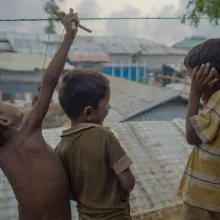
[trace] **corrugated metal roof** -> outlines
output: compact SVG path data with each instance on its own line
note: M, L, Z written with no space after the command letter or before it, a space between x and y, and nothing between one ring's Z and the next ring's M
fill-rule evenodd
M87 57L96 56L105 56L106 58L107 53L104 51L103 50L99 45L89 41L83 40L79 38L76 38L76 39L73 43L71 47L70 53L68 53L72 56L83 56Z
M110 54L133 54L139 52L137 51L141 51L143 55L156 55L177 54L185 54L186 52L182 50L177 49L163 45L157 44L153 42L143 38L134 38L126 36L103 36L101 37L96 37L94 38L94 42L101 45L105 51L106 51Z
M10 44L7 38L5 33L0 31L0 52L3 51L11 51L12 49Z
M197 36L193 37L186 38L178 42L173 45L174 48L191 48L203 42L209 38L203 37L195 37Z
M148 107L153 105L157 105L173 98L174 97L178 97L179 93L169 88L164 88L142 84L130 81L123 78L113 77L114 76L109 76L111 92L111 96L110 101L111 108L108 115L105 120L105 125L110 123L123 121L130 117L139 114L137 113L145 112ZM159 119L154 119L157 120Z
M109 54L127 54L131 55L141 50L143 55L155 55L178 54L185 54L186 52L182 50L169 47L164 45L160 45L146 39L142 38L136 38L125 36L82 36L78 35L74 43L70 52L74 56L105 56ZM5 36L10 42L14 51L19 52L44 54L46 49L46 45L48 41L48 35L44 34L8 33L6 33ZM48 52L49 56L53 56L55 52L57 46L60 41L61 35L50 35L50 40L49 38L50 46Z
M188 156L192 149L185 143L184 130L185 124L184 120L176 119L177 120L166 122L167 121L154 122L120 123L112 124L110 127L115 134L126 151L133 161L132 169L136 178L136 184L135 188L131 194L130 202L131 204L131 211L133 214L153 209L154 208L161 208L179 201L179 198L176 197L176 193L177 187L185 166ZM16 219L17 213L15 197L4 175L0 171L0 220L11 219ZM60 139L59 135L61 134L62 128L45 130L43 132L46 141L54 148L56 146ZM72 203L73 213L76 217L75 205Z
M110 61L110 58L107 56L86 56L88 57L84 56L70 56L69 59L73 62L86 62L95 63L97 62L106 63Z
M0 52L11 51L12 50L10 44L7 42L1 41L0 39Z
M160 120L170 121L176 118L180 118L185 119L186 115L187 107L187 101L176 98L176 99L168 101L157 106L147 111L145 111L137 115L126 120L127 121L162 121Z
M0 54L0 69L8 70L21 71L32 71L36 68L40 69L40 71L43 67L45 56L36 54L17 53L3 52L1 53ZM51 60L52 59L47 57L45 63L45 68L47 68L47 67L51 61ZM65 65L65 69L68 70L73 69L73 66L70 65L66 63Z
M137 113L151 104L162 99L162 100L176 95L176 93L170 89L146 85L137 83L121 78L113 77L109 77L110 81L111 91L111 97L110 101L111 107L110 112L106 119L106 123L117 122L123 120L132 115Z
M144 107L138 111L123 119L122 121L158 121L163 120L167 121L172 120L176 118L180 118L185 119L186 115L189 94L190 90L190 86L186 84L180 83L173 83L168 85L164 88L171 89L173 93L172 95L172 93L165 97L166 98L157 99ZM203 106L202 100L200 103L201 107Z
M48 35L26 34L22 33L18 34L12 33L7 33L6 36L12 46L13 51L24 53L45 54L48 41ZM95 56L99 57L100 56L106 56L106 54L98 44L94 44L94 43L87 40L82 40L77 38L73 43L69 52L70 56L82 56L87 57L87 56L91 57ZM61 40L61 36L57 35L50 35L49 42L48 52L48 56L53 57Z
M155 208L167 206L180 200L176 196L177 188L189 154L191 151L190 147L186 144L184 134L178 129L174 123L170 122L161 121L159 122L149 122L127 123L113 124L111 127L116 134L120 142L134 162L132 169L136 178L136 186L131 195L130 201L131 203L131 212L136 213L141 212ZM184 125L184 121L180 121L178 126L183 127Z
M0 40L7 40L7 38L5 32L1 32L0 30Z

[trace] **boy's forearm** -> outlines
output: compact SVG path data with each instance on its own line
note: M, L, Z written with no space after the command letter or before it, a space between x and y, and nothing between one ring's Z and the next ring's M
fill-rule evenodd
M54 87L52 88L56 87L57 84L61 74L65 65L69 50L72 44L74 38L72 33L66 33L64 39L59 48L56 54L49 65L45 74L42 81L42 87L45 86Z
M118 175L119 180L123 189L128 193L130 193L133 189L135 185L135 179L133 174L130 168L127 168L126 170L119 174Z
M190 93L188 102L188 106L186 120L186 137L188 144L192 145L196 145L201 143L201 141L193 128L191 124L190 119L191 117L197 115L199 110L200 102L200 98L201 96L197 94L194 94Z

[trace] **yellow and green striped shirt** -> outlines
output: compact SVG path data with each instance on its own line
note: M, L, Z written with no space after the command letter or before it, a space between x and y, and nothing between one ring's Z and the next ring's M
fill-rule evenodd
M191 154L188 160L182 179L180 183L178 195L182 197L183 201L187 203L192 206L194 206L208 210L220 212L220 91L213 94L204 108L202 112L197 115L190 118L190 121L195 131L201 140L203 142L198 146L194 146Z

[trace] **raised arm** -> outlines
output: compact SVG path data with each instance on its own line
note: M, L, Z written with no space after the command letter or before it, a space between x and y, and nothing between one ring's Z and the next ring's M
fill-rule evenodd
M43 78L40 89L38 93L38 97L29 114L25 122L25 127L31 132L41 127L42 122L48 110L53 93L57 85L60 76L63 70L67 57L69 51L73 41L75 38L77 31L76 23L77 25L78 21L79 23L77 14L70 8L70 12L67 16L64 12L58 13L59 12L54 12L60 19L66 30L66 35L65 33L64 39L59 48L56 54L49 65Z
M199 135L197 134L200 134L199 130L199 126L197 126L194 122L198 114L200 102L201 95L202 93L207 91L208 88L212 88L218 80L218 75L214 68L210 70L210 66L208 63L207 65L203 65L199 68L195 68L193 73L191 85L190 94L188 102L188 107L186 119L186 139L189 145L200 145L201 141L202 141Z
M38 98L39 90L40 92L40 87L39 87L36 93L32 98L32 108L34 106Z

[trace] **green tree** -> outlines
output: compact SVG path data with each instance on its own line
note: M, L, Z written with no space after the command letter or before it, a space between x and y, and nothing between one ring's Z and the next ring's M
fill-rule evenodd
M59 6L57 5L56 0L47 0L44 6L44 10L48 15L49 16L48 19L53 19L55 18L52 13L53 10L59 10ZM45 33L50 34L54 34L56 33L55 26L55 22L58 20L48 20L48 23L46 27L45 28ZM64 0L59 0L60 2Z
M201 20L202 19L209 19L209 21L213 26L217 26L219 22L220 14L220 0L189 0L188 3L187 7L187 11L182 17L182 18L181 22L184 23L189 19L190 20L192 25L196 27L198 27L199 23Z

